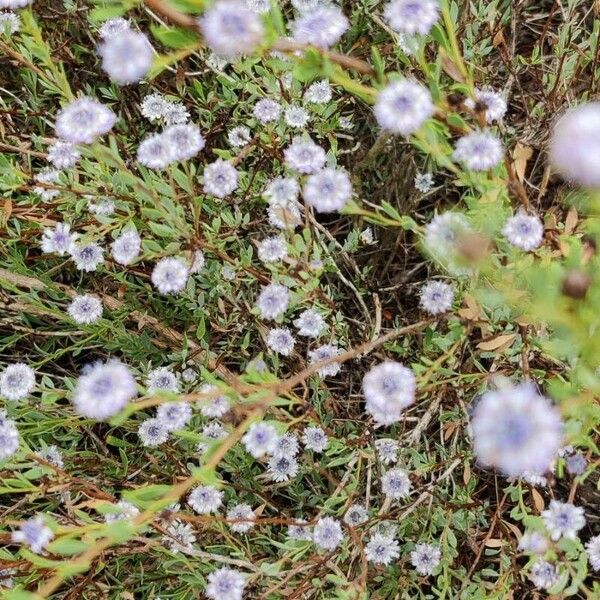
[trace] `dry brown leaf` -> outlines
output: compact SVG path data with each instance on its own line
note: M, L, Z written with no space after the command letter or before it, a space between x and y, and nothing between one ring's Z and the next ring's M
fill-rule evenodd
M505 334L499 335L489 340L481 342L477 345L478 349L486 351L503 350L507 349L514 341L517 335L513 333L511 334Z
M12 213L13 204L12 203L11 199L7 198L4 203L4 205L2 211L2 217L1 221L3 226L7 225L9 219Z
M500 539L494 538L490 538L485 542L485 546L487 547L494 548L498 548L502 546L504 542Z
M471 469L469 464L467 463L464 468L463 475L463 481L465 485L469 485L468 484L471 478Z
M503 523L507 528L511 530L511 531L515 536L517 540L520 540L523 534L522 533L517 526L512 523L505 521L503 521Z
M532 148L518 142L517 143L513 151L513 157L515 172L517 179L521 182L523 182L525 174L527 162L531 157L533 153Z
M502 29L500 29L494 36L492 42L494 47L496 48L501 45L506 45L506 42L504 34Z
M564 231L567 235L573 233L577 225L578 221L578 214L576 208L572 207L568 212L565 221L565 227Z
M544 510L545 506L544 500L540 493L534 488L532 488L531 491L534 504L534 505L539 514L540 513Z
M465 294L464 299L467 306L466 308L461 308L458 312L461 317L471 321L475 321L481 319L481 310L474 297L469 294Z
M444 48L440 48L439 51L441 58L443 70L451 77L456 81L461 83L465 83L464 77L458 68L443 49Z

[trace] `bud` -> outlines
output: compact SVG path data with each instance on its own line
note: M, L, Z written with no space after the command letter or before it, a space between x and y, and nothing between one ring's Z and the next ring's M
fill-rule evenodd
M592 279L590 275L582 271L576 270L572 270L567 275L563 281L562 288L562 293L567 296L576 299L584 299L592 281Z

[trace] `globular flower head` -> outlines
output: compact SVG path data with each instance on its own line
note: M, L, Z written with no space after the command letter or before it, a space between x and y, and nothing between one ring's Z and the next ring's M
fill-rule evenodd
M416 35L414 34L426 35L437 21L439 14L439 3L435 0L394 0L385 7L384 14L385 18L391 27L398 33L409 35Z
M174 147L169 138L164 134L154 134L149 136L144 140L140 144L137 151L137 161L141 164L149 168L159 170L165 169L169 165L175 160L175 152Z
M329 213L338 211L342 209L352 197L352 185L348 173L344 170L332 168L327 168L308 177L303 192L303 196L308 205L313 206L318 212L325 213Z
M73 101L58 112L54 129L58 137L74 144L89 144L93 142L99 137L109 132L115 124L116 116L111 110L102 104L88 97L84 97Z
M365 548L365 555L369 561L379 565L384 565L386 566L397 559L400 555L398 542L394 539L377 532L371 536L371 538Z
M366 403L366 409L379 425L388 425L400 420L402 410L411 405L415 401L416 385L415 377L412 371L398 362L386 361L371 368L363 379L363 391Z
M243 504L238 504L228 509L226 518L232 531L236 533L246 533L254 527L254 522L256 516L250 505L242 503Z
M299 445L296 436L291 433L286 433L278 439L276 446L273 452L273 455L280 455L291 456L293 457L297 455L299 451Z
M316 173L322 169L325 163L325 151L309 138L296 136L292 141L291 145L283 151L286 164L291 168L301 173L306 174Z
M126 405L137 393L137 389L135 379L127 367L119 361L112 360L105 363L97 363L78 379L74 392L73 403L77 413L86 417L97 420L105 420L115 415L123 409Z
M287 534L290 539L302 541L312 541L312 533L307 525L307 521L302 519L297 519L294 524L289 525L287 530Z
M0 35L4 34L9 36L19 31L21 26L21 21L20 17L16 14L12 12L8 11L2 11L0 14Z
M164 117L166 108L169 103L162 94L157 93L153 93L146 96L145 97L140 106L143 117L144 116L151 121L156 121Z
M518 549L523 552L537 554L543 554L549 549L549 541L543 534L534 531L532 532L526 532L519 541Z
M60 176L60 172L54 168L48 167L44 167L34 177L35 181L44 185L35 187L33 191L40 196L42 200L49 201L60 195L60 190L49 187L44 187L46 186L58 183Z
M111 38L129 29L130 25L126 19L119 17L110 19L103 23L99 30L99 34L102 39L106 40Z
M261 14L269 11L271 7L271 3L270 0L246 0L246 5L253 11Z
M188 503L196 513L201 514L208 514L217 512L222 503L223 492L216 489L214 486L204 485L193 489L188 498Z
M546 590L552 587L559 579L558 573L555 565L546 561L540 560L535 562L531 568L530 574L530 578L533 584L539 589L544 589Z
M205 437L210 439L215 440L221 439L227 436L227 432L221 423L217 421L211 421L203 426L201 433Z
M594 571L600 571L600 535L590 538L585 547L589 562L591 566Z
M188 110L183 104L176 102L166 101L165 107L163 113L163 118L167 126L179 125L186 124L190 117Z
M310 117L308 113L304 108L295 106L290 106L285 110L284 117L286 123L291 127L297 128L301 128L305 126L308 122Z
M70 248L70 255L75 263L77 269L82 271L89 272L95 271L104 261L104 252L101 246L95 243L73 243Z
M148 394L155 394L162 391L177 393L179 392L179 383L175 374L168 367L160 367L149 371L146 381L147 390Z
M453 155L454 159L464 164L469 169L475 171L484 171L493 168L501 162L504 152L501 142L494 134L484 131L475 131L462 137L457 141Z
M432 174L428 172L424 173L417 173L414 180L414 185L417 190L424 194L429 192L433 187L434 183L434 179Z
M251 140L251 136L250 131L247 127L243 126L235 126L228 134L228 141L231 146L235 148L239 148L247 145Z
M298 318L293 321L294 326L298 329L298 335L314 338L318 338L325 330L327 326L321 314L312 309L307 309L300 314Z
M58 468L62 469L64 466L64 462L62 453L60 449L55 445L51 445L44 448L37 452L36 451L36 455L43 460Z
M20 435L14 421L4 418L0 424L0 460L4 460L12 456L18 451L20 442Z
M328 444L328 438L326 433L321 427L315 426L310 426L305 429L302 438L303 443L308 450L319 453L323 452L326 448Z
M175 554L179 552L188 552L193 549L193 544L195 543L196 539L192 525L190 523L186 523L176 520L171 522L166 529L166 533L162 538L162 542L169 550Z
M577 532L585 526L586 521L583 508L574 506L573 504L560 502L555 500L551 500L549 508L543 511L541 515L548 530L551 536L552 540L556 541L562 537L569 539L577 539Z
M68 253L78 236L76 233L71 232L71 227L65 223L57 223L53 230L47 227L45 227L41 245L43 251L48 253L53 252L62 256Z
M474 95L474 99L467 98L464 103L467 107L473 110L477 107L481 107L484 112L486 123L492 123L495 121L501 121L507 110L507 104L506 100L501 94L490 89L476 89Z
M223 198L229 195L236 190L238 183L238 173L234 166L227 161L220 159L206 166L204 170L204 189L205 193L212 195L218 198Z
M149 447L155 447L167 442L169 435L169 430L164 421L158 418L150 418L152 419L147 419L138 427L138 435L144 446Z
M332 99L332 91L328 81L323 80L314 83L308 88L303 98L308 102L315 104L326 104Z
M297 41L308 44L327 49L334 45L338 42L349 26L349 22L339 7L333 5L316 7L313 11L302 13L299 17L292 25L293 38Z
M398 452L400 448L399 443L395 440L387 438L375 440L376 453L379 459L385 466L397 462L398 458Z
M260 17L241 0L217 0L213 7L207 10L202 17L198 19L199 25L208 46L218 55L228 58L234 58L241 55L251 53L262 41L264 30Z
M268 347L273 351L284 356L289 356L294 349L295 341L293 336L288 328L273 328L268 333L266 342Z
M221 567L209 575L207 580L208 584L205 590L206 596L211 600L241 600L243 596L243 592L246 584L244 576L237 571L226 567Z
M342 542L344 537L341 525L338 521L330 517L325 517L319 519L313 530L313 541L318 548L327 551L335 550Z
M72 300L67 309L68 313L75 322L79 324L90 324L95 322L101 317L103 310L102 303L100 299L94 296L87 294L79 295Z
M265 189L262 195L266 198L270 205L287 205L296 201L300 190L299 185L296 179L289 177L277 177L270 182Z
M56 169L67 169L75 166L82 155L75 145L70 142L59 140L54 141L48 149L48 159Z
M275 236L264 239L260 242L258 248L258 256L261 261L265 263L270 263L277 262L287 257L287 244L285 240L282 236Z
M35 373L33 369L24 363L19 362L7 366L0 375L0 395L8 400L19 400L24 398L32 392L35 386Z
M473 411L470 424L473 438L474 449L480 463L485 466L497 468L507 476L519 476L526 472L543 473L547 471L561 445L563 434L563 424L559 412L548 399L540 395L532 384L524 383L517 386L486 392L477 403Z
M352 527L356 527L364 523L368 520L368 512L364 506L359 504L352 504L348 509L344 517L344 522L348 525Z
M435 109L429 90L420 83L407 79L391 82L378 95L374 110L378 124L385 130L403 135L409 135L417 131L426 120L433 115Z
M164 257L155 266L151 276L151 280L156 289L162 294L176 294L181 292L186 286L189 276L189 267L182 259L173 257Z
M508 219L502 230L503 234L511 244L525 251L530 251L535 249L542 243L544 232L544 227L539 217L527 214L523 211L519 211L516 215Z
M432 574L434 570L440 562L441 558L441 552L438 547L430 544L422 543L416 545L414 549L411 553L411 563L420 575L428 576Z
M18 531L12 532L12 541L16 543L27 545L33 553L40 554L48 546L49 542L53 539L54 535L50 528L46 526L43 518L40 514L22 523Z
M258 101L253 108L253 115L258 121L264 124L278 120L280 116L282 108L280 104L274 100L265 98Z
M423 286L421 290L420 304L423 309L432 315L443 313L451 309L454 296L454 288L449 284L439 281L430 281Z
M554 126L551 138L549 152L550 163L562 176L576 184L592 188L600 188L600 172L598 160L600 153L600 102L591 102L569 110L562 116Z
M105 523L113 523L119 521L131 521L137 517L140 513L139 509L133 504L125 500L119 500L116 504L112 506L112 510L105 515Z
M251 425L247 432L242 438L242 442L248 452L255 458L259 458L266 454L270 454L275 451L279 437L274 427L268 423L264 422L259 422Z
M182 402L169 402L160 405L157 410L157 419L170 431L175 431L184 428L192 418L192 409L188 402L180 401Z
M125 265L129 265L139 256L141 249L141 239L137 231L131 229L122 233L111 243L111 251L112 257L118 264Z
M148 38L145 34L128 29L123 30L105 39L98 47L98 51L102 60L102 68L109 75L110 79L119 85L124 85L138 82L146 75L152 64L154 53Z
M273 481L278 482L284 482L296 476L298 472L298 464L296 458L293 456L281 454L275 454L268 460L268 473Z
M326 344L308 352L311 365L322 361L329 360L341 354L341 351L338 346L331 344ZM334 376L338 374L341 368L341 364L338 362L331 362L323 366L318 369L317 372L321 377Z
M411 488L411 483L407 473L403 469L395 468L386 472L382 479L382 490L385 495L393 499L401 499L406 497L409 495Z
M288 288L282 285L273 283L263 288L258 298L257 303L261 318L266 319L275 319L286 311L289 303L289 292Z
M191 159L199 153L205 146L205 141L198 127L192 124L180 124L173 125L164 130L163 135L170 144L172 149L173 159L179 161Z
M97 216L109 216L113 214L115 210L115 204L113 200L109 198L100 198L97 202L93 200L93 197L89 196L87 197L88 203L88 211L93 214Z
M205 417L217 418L226 414L230 408L230 403L228 399L225 395L219 395L208 400L203 400L201 404L201 412ZM218 387L211 384L203 384L200 389L200 392L206 394L213 393L218 391Z

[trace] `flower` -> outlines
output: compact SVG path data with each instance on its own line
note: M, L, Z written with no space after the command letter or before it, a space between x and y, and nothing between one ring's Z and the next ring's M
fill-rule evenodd
M41 247L44 253L56 253L62 256L70 251L73 244L77 238L78 234L70 232L70 225L63 223L56 223L55 229L45 228L42 236Z
M205 262L205 258L204 254L201 250L197 250L193 252L192 263L190 270L191 273L194 274L200 272L204 268Z
M542 243L544 232L544 227L539 217L531 215L527 215L524 211L519 211L516 215L508 219L502 231L503 234L511 244L525 251L530 251L535 249Z
M149 71L153 61L154 51L146 35L127 28L105 39L98 47L99 54L102 59L102 68L109 75L110 79L119 85L138 83Z
M275 352L283 355L284 356L289 356L293 350L295 342L294 338L288 328L273 328L268 332L266 343L269 348Z
M277 433L274 427L268 423L264 422L259 422L251 425L247 432L242 438L242 442L248 452L255 458L259 458L266 454L272 453L276 448L278 437Z
M577 476L581 475L586 471L588 463L587 459L580 453L576 453L566 458L566 464L567 472L571 475Z
M585 547L589 562L591 566L594 571L600 571L600 535L590 538Z
M291 433L286 433L278 439L276 446L273 452L274 455L282 455L295 457L299 451L299 445L296 436Z
M301 519L295 521L295 524L289 525L287 530L287 534L290 539L302 541L312 541L312 535L309 529L306 525L308 521Z
M116 122L116 115L108 108L102 104L88 97L83 97L73 101L66 106L57 114L55 126L56 135L60 138L74 144L91 144L99 137L109 132Z
M82 155L75 145L70 142L58 139L54 141L48 149L48 159L56 169L64 169L74 167Z
M341 543L344 537L340 523L336 520L330 517L325 517L319 519L313 530L313 541L318 548L323 550L330 551L335 550Z
M79 377L74 391L73 402L76 412L81 415L96 420L104 420L113 416L122 410L126 405L137 393L137 388L135 380L128 368L120 362L115 360L111 360L105 363L99 363L91 367L88 372Z
M201 412L205 417L217 418L226 414L230 408L230 403L228 399L225 395L218 395L218 396L211 398L208 402L204 401L201 407ZM219 389L217 386L210 384L203 384L200 389L200 392L204 394L210 394L215 392Z
M103 311L102 302L95 296L84 294L75 297L68 306L67 311L74 321L79 324L91 324L98 320L101 316Z
M504 152L500 141L494 134L484 131L475 131L462 137L457 141L453 155L454 159L463 163L469 169L475 171L484 171L493 168L501 162Z
M356 527L364 523L368 520L368 512L364 506L357 504L352 504L348 509L344 517L344 522L348 525L352 527Z
M217 2L198 19L199 26L203 34L208 47L218 55L227 58L234 58L240 55L252 53L257 46L262 42L264 31L261 20L253 10L249 9L245 3L240 0L217 0Z
M557 541L562 537L569 539L576 539L578 531L585 526L586 521L583 508L574 506L573 504L560 502L555 500L551 500L549 508L543 511L541 515L553 541Z
M294 326L298 329L298 335L314 338L318 338L324 331L327 327L323 318L318 312L312 309L306 309L300 314L298 318L293 321Z
M172 152L173 160L180 161L190 159L197 155L205 147L205 141L198 127L192 124L177 124L166 128L162 134L171 146Z
M387 565L398 558L400 554L399 549L399 545L397 541L380 533L374 533L365 548L365 554L368 560L376 564Z
M18 573L17 569L9 568L7 569L0 569L0 586L5 588L10 589L14 587L14 581L12 577Z
M169 431L175 431L184 428L192 418L192 410L190 404L184 401L179 402L170 402L162 404L158 407L156 417L164 426Z
M291 127L298 128L302 128L308 123L309 119L309 114L304 108L295 106L290 106L285 110L284 117L286 123Z
M393 499L400 499L404 498L410 494L411 487L411 483L407 473L403 469L395 468L386 472L382 478L382 490L385 495Z
M163 257L155 266L152 273L151 278L152 283L161 294L176 294L182 291L186 286L189 275L189 268L182 259L173 257Z
M303 197L309 206L313 206L318 212L325 213L329 213L341 210L351 198L352 194L352 186L349 175L343 170L332 168L326 168L308 177L303 192Z
M32 552L38 554L42 553L54 537L52 530L46 526L42 515L36 515L36 516L24 522L17 531L13 532L11 538L13 542L28 545Z
M433 188L434 184L434 179L431 173L417 173L414 180L414 184L416 189L422 193L427 193Z
M223 198L231 194L237 188L238 182L238 174L234 166L222 159L219 159L214 162L206 166L204 170L204 189L205 193L210 194L219 198Z
M277 177L270 182L265 189L262 195L266 198L270 205L287 205L296 201L299 193L299 185L296 179L289 177Z
M8 8L12 9L21 8L31 4L33 0L0 0L0 8Z
M206 596L211 600L242 600L245 584L245 580L243 575L237 571L226 567L222 567L210 574L207 579L208 584L205 590Z
M437 0L394 0L385 7L384 14L385 18L392 28L398 33L412 35L418 34L425 35L429 32L438 19L439 7Z
M435 216L425 227L425 244L429 251L437 255L441 258L451 259L456 254L458 243L462 237L467 235L472 231L466 219L462 214L451 212L447 212Z
M50 446L46 447L35 453L39 458L56 467L62 469L64 466L64 462L63 458L62 453L59 448L55 444Z
M138 434L144 446L153 447L163 444L168 440L169 434L169 430L165 423L158 418L152 418L144 421L138 428Z
M312 11L302 13L292 24L292 31L294 40L304 43L327 49L336 44L340 39L349 26L349 22L339 7L333 5L318 6Z
M137 161L141 164L149 168L160 170L164 169L175 160L175 151L173 145L165 134L154 134L149 136L144 140L140 144L137 151Z
M326 104L332 99L332 93L331 86L327 80L323 80L311 84L304 95L304 99L308 102L315 104Z
M298 464L296 459L292 456L280 454L276 454L271 457L268 462L268 472L274 482L284 482L296 476L298 472Z
M181 552L185 553L193 549L193 544L195 543L196 539L192 525L189 523L184 523L178 520L176 520L168 525L162 538L162 542L171 552L176 553Z
M258 256L261 261L265 263L270 263L279 261L287 257L287 244L285 240L282 236L275 236L264 239L260 242L258 248Z
M93 197L87 196L88 204L88 211L92 214L99 216L109 216L113 214L115 210L115 205L114 201L108 198L104 198L97 202L93 202Z
M139 509L131 503L122 499L112 506L112 510L105 515L105 523L113 523L119 521L133 521L140 513Z
M533 532L525 532L519 542L518 549L524 552L539 554L544 554L549 547L549 543L546 537L540 533L535 531Z
M14 421L5 418L0 425L0 460L4 460L15 454L19 450L20 438L19 433Z
M188 110L183 104L175 102L167 101L164 109L163 116L165 122L167 126L186 124L190 117Z
M292 4L294 8L300 12L304 12L312 10L318 7L323 4L324 0L291 0L291 4Z
M600 151L600 102L591 102L569 110L562 116L554 126L550 142L549 159L552 166L565 178L577 184L593 188L600 187L600 171L598 167L598 158Z
M544 473L549 467L561 445L563 433L563 425L559 412L548 399L540 395L531 383L523 383L513 387L486 392L476 404L471 417L471 427L475 452L480 463L485 466L497 468L507 476L520 476L525 472Z
M375 441L375 445L378 458L385 466L397 462L398 458L399 444L396 440L383 438L385 439L379 439Z
M113 258L118 264L125 265L129 265L139 256L141 249L141 239L136 230L129 230L122 233L111 244L111 253Z
M325 432L321 427L315 426L311 426L304 429L302 440L306 448L315 452L320 453L324 451L328 444L328 438Z
M259 121L264 124L278 120L281 113L281 105L277 102L273 100L265 98L258 101L253 108L253 116Z
M366 403L366 409L373 417L378 425L389 425L400 420L402 410L411 405L415 401L416 380L412 371L401 364L393 361L386 361L371 368L368 373L364 376L362 385Z
M539 589L550 589L558 580L558 574L555 565L545 561L539 560L531 566L530 578L534 585Z
M231 146L235 148L242 147L250 143L251 139L250 131L247 127L243 126L235 126L228 134L228 141Z
M35 176L35 181L46 185L56 184L59 180L60 172L50 167L45 167L39 171ZM43 201L48 201L60 195L60 190L46 187L44 186L36 186L33 191L41 197Z
M269 223L280 229L284 229L295 228L301 224L301 215L299 207L296 203L292 203L285 205L270 205L268 209L268 215Z
M7 366L0 375L0 395L8 400L21 400L30 394L33 390L35 386L35 373L33 369L24 363L18 362Z
M76 243L71 245L70 252L71 257L75 263L77 269L87 272L91 272L96 270L98 266L104 262L103 250L97 243L78 244Z
M224 428L222 424L217 421L211 421L203 426L202 431L202 435L210 439L217 440L226 437L227 433Z
M271 7L270 0L246 0L246 4L249 8L255 12L260 13L265 13L269 11Z
M191 506L193 510L199 514L208 514L217 512L222 503L223 492L218 490L214 486L205 485L203 486L199 486L193 489L188 498L188 504Z
M411 551L411 563L420 575L428 576L432 574L434 570L440 562L441 558L441 552L438 547L430 544L421 543L416 545L413 551Z
M315 173L321 170L325 163L325 151L309 138L296 136L294 137L290 146L284 150L284 156L286 164L291 168L304 174L310 174Z
M256 516L250 505L241 503L234 506L229 509L226 516L227 521L235 521L229 524L231 530L236 533L246 533L254 527L253 521L255 520Z
M103 23L99 30L99 34L102 39L108 39L117 35L130 28L130 24L126 19L119 17L110 19Z
M423 286L421 290L420 306L429 313L434 315L446 312L451 308L454 297L454 290L452 286L440 281L430 281Z
M308 352L310 360L310 364L318 363L322 361L331 359L341 354L341 350L335 345L329 344L325 344L314 350ZM319 368L317 372L321 377L334 376L338 374L341 368L341 364L338 362L332 362Z
M21 21L20 17L16 14L12 12L8 11L2 11L0 14L0 34L8 35L9 36L19 31L21 25Z
M168 367L160 367L149 372L146 381L146 385L148 394L155 394L162 391L177 393L179 392L179 384L176 376Z
M282 285L273 283L263 288L257 300L257 305L261 318L266 319L275 319L285 312L289 303L289 289Z
M474 99L467 98L464 103L469 109L474 110L479 107L483 107L487 124L502 120L507 110L507 103L505 98L499 93L489 89L482 90L480 89L475 89L474 94Z
M426 120L434 114L434 105L429 90L421 84L413 80L405 79L389 83L378 95L374 110L377 122L383 129L406 136L417 131Z
M169 101L166 100L164 96L158 93L153 93L146 96L145 97L140 106L142 114L151 121L155 121L163 118Z

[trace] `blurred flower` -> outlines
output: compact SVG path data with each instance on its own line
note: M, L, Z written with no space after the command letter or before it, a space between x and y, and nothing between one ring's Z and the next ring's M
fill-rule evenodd
M330 168L326 168L308 177L303 192L303 196L307 204L315 208L317 212L328 213L339 211L346 205L351 198L353 192L350 178L346 171L340 169Z
M309 119L309 114L304 108L295 106L290 106L285 110L284 117L285 122L291 127L298 128L302 128L308 123Z
M56 253L62 256L70 251L71 247L78 237L78 234L70 232L70 225L63 223L57 223L54 229L48 228L44 229L41 245L43 252L50 253Z
M202 485L193 489L188 498L188 504L199 514L208 514L217 512L222 503L223 492L216 489L215 487L207 485Z
M0 375L0 395L8 400L21 400L30 394L33 390L35 386L35 371L30 367L24 363L19 362L8 365Z
M316 104L326 104L332 99L332 93L331 86L327 80L323 80L311 84L304 95L304 99L308 102Z
M453 155L454 159L463 163L469 169L475 171L484 171L493 168L501 162L504 152L501 142L494 134L484 131L475 131L462 137L457 141Z
M321 549L327 551L335 550L341 543L344 537L340 523L336 520L330 517L325 517L319 519L313 530L313 540L316 546Z
M0 14L0 34L8 35L9 36L14 34L20 30L21 25L21 21L20 17L16 14L12 12L8 11L2 11Z
M56 169L64 169L74 167L80 159L81 154L75 145L70 142L56 139L48 149L48 159Z
M185 288L189 275L189 269L185 262L180 258L166 257L160 260L154 267L151 277L151 281L158 291L163 294L176 294L180 292Z
M260 242L258 248L258 257L262 262L267 263L277 262L287 257L287 244L285 240L282 236L274 236L265 239Z
M60 138L74 144L89 144L93 142L99 137L109 132L115 124L116 116L111 110L100 103L88 97L83 97L73 101L66 106L57 114L55 126L56 135Z
M229 143L232 147L237 148L242 147L248 144L251 140L250 130L244 126L237 126L228 132L228 139Z
M245 577L237 571L226 567L222 567L209 575L207 579L208 584L205 590L206 596L211 600L242 600L245 584Z
M102 302L95 296L85 294L74 297L66 310L76 323L81 324L91 324L98 320L101 316L103 311Z
M530 573L530 578L534 585L539 589L550 589L558 580L558 574L555 565L545 561L540 560L533 564Z
M147 394L154 394L161 391L166 391L175 393L179 393L179 383L175 374L168 367L160 367L150 371L146 379Z
M9 419L4 419L0 425L0 460L4 460L15 454L19 450L20 438L15 422Z
M216 161L205 166L204 173L204 189L205 193L212 195L218 198L223 198L229 195L236 190L238 183L238 174L234 166L230 163L221 159L217 159Z
M138 147L137 154L137 161L141 164L149 168L159 170L165 169L169 165L175 160L175 150L169 138L163 134L154 134L145 138Z
M189 523L184 523L178 520L175 520L166 527L166 533L162 538L162 542L169 550L175 554L179 552L188 552L193 549L193 544L195 543L196 539L192 525Z
M325 163L325 150L313 142L310 138L297 136L293 138L291 145L284 150L285 163L291 168L304 174L316 173L322 169Z
M289 177L277 177L268 184L263 193L263 195L271 205L287 205L297 200L300 189L299 185L296 179Z
M293 321L294 326L298 329L298 335L314 338L318 338L323 333L327 326L321 314L312 309L307 309L302 312L297 319Z
M55 445L51 445L46 447L35 453L38 457L60 469L64 468L64 462L62 453L60 449Z
M76 243L71 245L70 252L71 257L75 263L77 269L87 272L91 272L96 270L98 266L104 263L103 250L97 243L78 244Z
M329 6L318 6L313 10L301 13L299 17L292 24L292 31L294 40L304 43L327 49L336 44L340 39L349 26L349 21L338 6L331 5Z
M45 525L42 515L37 515L21 524L19 530L13 532L11 538L13 542L28 545L31 551L37 554L41 554L45 549L54 537L54 535L50 528Z
M253 114L255 118L264 124L278 120L281 113L281 105L277 102L273 100L265 98L258 101L255 105L253 110Z
M197 155L205 146L205 141L198 127L192 124L177 124L166 128L162 134L170 145L172 154L173 160L180 161L191 159Z
M227 521L234 521L239 520L239 522L228 523L230 528L234 533L246 533L254 527L253 521L255 520L256 516L250 505L241 503L234 506L229 509L226 516Z
M583 508L574 506L573 504L560 502L555 500L551 500L549 508L543 511L541 515L553 541L557 541L562 537L569 539L576 539L578 531L585 526L586 522Z
M383 129L406 136L417 131L426 120L434 114L434 107L429 90L421 84L408 79L391 82L378 94L374 109L376 120Z
M341 354L341 350L338 346L330 344L326 344L308 352L311 365L326 360L331 359ZM321 377L334 376L338 374L341 368L341 364L338 362L331 362L330 364L323 366L316 371Z
M105 514L105 523L113 523L119 521L131 521L137 517L140 513L139 509L131 503L125 500L119 500L114 507L115 510Z
M116 17L118 18L113 18L106 21L102 24L99 30L99 34L102 39L106 40L111 38L127 30L129 30L130 26L129 21L120 17Z
M161 404L158 408L156 417L164 426L169 431L176 431L182 429L188 424L192 417L192 410L190 404L184 401L178 402L169 402Z
M368 520L368 512L364 506L357 504L352 504L348 509L344 517L344 522L350 526L355 527L360 525L364 523Z
M328 444L328 438L325 432L321 427L315 426L311 426L304 429L302 440L307 450L319 453L323 452L326 448Z
M431 575L441 560L441 552L438 547L428 544L423 543L421 544L417 544L411 554L411 562L419 574L426 576Z
M385 18L393 29L397 32L412 35L417 34L426 35L437 21L439 10L439 3L435 0L394 0L385 7L384 14Z
M257 308L259 309L261 318L266 319L275 319L286 311L289 303L289 291L284 285L272 283L263 288L257 300Z
M242 442L248 452L255 458L261 458L264 454L271 453L275 450L279 436L273 426L265 422L259 422L251 425L247 432L242 438Z
M122 265L129 265L138 257L141 249L141 239L136 230L129 230L124 232L114 240L111 244L112 258L118 263Z
M594 571L600 571L600 535L590 538L585 547L589 562L591 566Z
M484 110L485 116L487 124L502 120L507 110L507 103L505 99L501 94L489 89L475 89L474 95L474 99L468 98L464 101L464 105L470 109L475 111L480 105Z
M528 215L523 211L519 211L516 215L508 219L502 230L503 234L511 244L525 251L529 251L533 250L539 246L543 239L544 227L538 216Z
M398 458L399 444L395 439L377 439L375 443L376 451L379 459L385 466L397 462Z
M385 473L382 478L382 490L385 495L393 499L402 499L409 495L411 488L411 483L407 473L403 470L398 468L394 468Z

